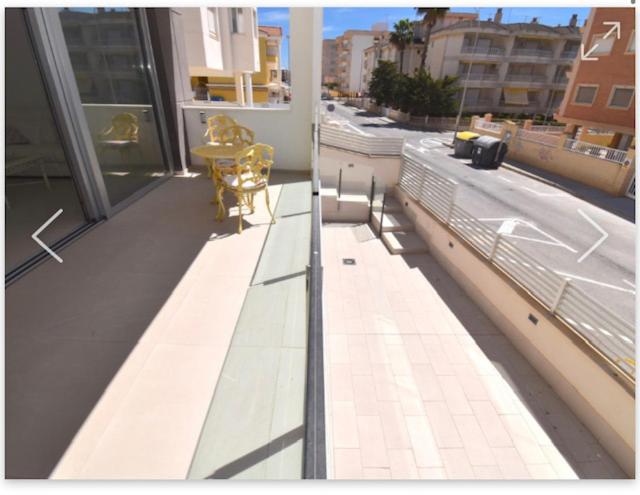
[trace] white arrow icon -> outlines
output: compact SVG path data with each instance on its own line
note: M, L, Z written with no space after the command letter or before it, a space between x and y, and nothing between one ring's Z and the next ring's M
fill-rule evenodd
M50 255L57 261L63 264L63 260L43 242L37 236L50 225L63 211L63 209L59 209L56 213L49 218L42 226L35 231L32 235L33 240L37 243Z
M588 216L582 210L578 209L578 213L590 223L602 236L576 261L580 263L585 259L601 244L608 238L609 234L605 231L594 221Z
M600 59L597 57L590 57L591 53L600 45L597 44L593 45L585 54L584 49L584 44L581 44L581 60L586 61L596 61Z
M605 25L609 25L614 26L603 36L603 40L609 37L615 30L616 34L616 38L620 40L621 28L621 23L618 21L603 21L604 26Z
M616 32L616 38L620 40L621 28L621 23L618 21L603 21L603 25L609 25L613 27L602 37L603 40L608 38L612 33ZM584 49L584 44L581 44L581 60L586 61L596 61L600 59L597 57L590 57L591 53L600 45L596 43L585 53Z

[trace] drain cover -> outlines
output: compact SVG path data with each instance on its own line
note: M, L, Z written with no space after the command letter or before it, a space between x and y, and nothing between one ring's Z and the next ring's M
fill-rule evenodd
M356 265L356 262L354 258L343 258L343 264L346 265Z

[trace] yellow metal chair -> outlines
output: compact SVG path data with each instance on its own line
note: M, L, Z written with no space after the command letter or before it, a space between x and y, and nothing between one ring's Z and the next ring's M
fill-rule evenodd
M218 208L216 219L221 222L224 218L226 213L223 201L224 192L228 190L236 196L239 215L238 233L242 233L243 206L247 206L253 214L255 210L254 203L254 197L257 192L264 191L267 209L271 217L271 223L275 223L274 215L270 207L268 185L274 152L272 147L264 144L255 144L240 151L235 155L233 172L223 175L217 190L217 200Z
M137 116L131 113L125 112L116 115L112 117L111 126L100 132L98 144L104 148L117 149L120 151L121 159L124 160L126 151L133 145L139 144L139 128Z
M220 136L224 128L239 125L233 118L223 114L220 114L207 118L207 130L204 135L205 140L208 140L207 144L214 145L220 145Z
M227 148L234 153L233 156L239 151L254 144L255 136L254 132L250 129L239 125L234 125L220 130L218 137L220 146ZM210 175L213 180L215 190L217 191L223 178L227 174L235 174L234 159L230 158L216 158L210 161ZM229 166L221 165L224 163L229 163Z

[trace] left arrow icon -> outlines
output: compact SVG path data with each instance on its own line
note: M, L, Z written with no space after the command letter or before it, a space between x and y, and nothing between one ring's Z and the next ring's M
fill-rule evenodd
M39 239L38 235L50 225L59 215L63 213L63 209L60 209L55 213L41 226L35 231L32 235L33 240L37 243L50 255L57 261L63 264L63 260L40 239Z

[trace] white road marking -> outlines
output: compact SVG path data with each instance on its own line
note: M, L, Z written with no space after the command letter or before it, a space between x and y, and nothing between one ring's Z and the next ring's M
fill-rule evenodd
M509 183L513 183L513 181L504 177L500 176L496 176L500 179L504 181Z
M580 280L585 282L590 283L597 285L626 293L635 294L635 290L632 290L606 283L587 278L567 273L559 271L553 271L558 275L572 279Z
M517 225L518 222L517 219L511 219L505 220L500 226L498 229L498 234L511 234Z
M545 193L540 192L528 187L524 186L520 186L522 190L523 189L542 197L567 197L568 195L569 194L563 192Z
M630 286L635 289L635 285L627 280L625 279L623 279L622 282Z
M50 225L57 217L63 213L63 209L61 208L55 213L40 227L31 235L32 239L38 244L50 255L57 261L63 264L63 260L41 240L39 239L38 235Z
M548 241L541 239L532 238L508 233L509 234L505 234L505 236L516 239L524 240L553 246L563 247L569 250L575 251L565 245L559 245L557 242L553 241Z
M578 209L578 213L584 218L597 230L602 234L602 237L585 252L576 262L580 263L585 259L601 244L606 240L609 234L605 231L595 222L582 211L583 210Z
M346 122L345 125L356 131L358 133L365 136L373 136L373 134L367 133L361 130L360 128L349 122Z
M518 224L525 225L550 240L548 241L541 239L530 238L522 236L517 236L513 234L505 234L508 236L536 242L536 241L544 244L553 245L564 248L573 253L577 253L577 251L553 236L547 233L532 223L521 219L515 218L514 221ZM513 219L508 217L506 218L482 218L479 220L488 222L497 221L502 221L502 222Z

